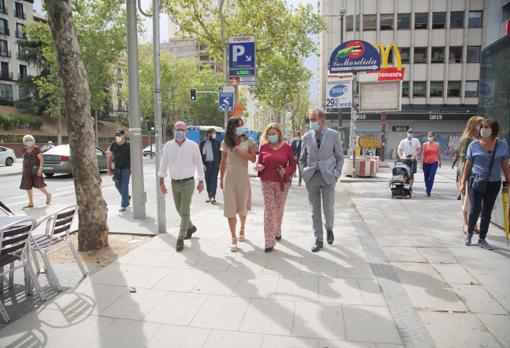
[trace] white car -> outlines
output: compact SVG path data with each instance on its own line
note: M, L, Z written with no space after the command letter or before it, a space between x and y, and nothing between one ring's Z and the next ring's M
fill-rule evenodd
M6 147L0 146L0 165L11 166L12 166L15 161L16 157L15 152L11 149Z

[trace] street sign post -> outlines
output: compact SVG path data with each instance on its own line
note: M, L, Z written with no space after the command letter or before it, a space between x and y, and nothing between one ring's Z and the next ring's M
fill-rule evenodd
M255 80L256 73L255 36L250 35L246 36L229 37L228 41L229 70L229 81L233 81L232 85L253 85Z
M233 111L234 107L234 92L230 92L222 91L219 93L218 104L218 110L221 112L229 111Z
M330 109L335 108L352 108L352 96L353 92L352 85L352 78L348 79L344 78L329 77L327 81L326 95L326 108Z

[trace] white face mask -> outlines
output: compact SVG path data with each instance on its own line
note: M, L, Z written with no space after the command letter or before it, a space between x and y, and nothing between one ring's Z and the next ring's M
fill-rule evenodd
M480 130L480 134L482 138L487 138L491 136L492 134L492 129L490 128L483 128Z
M429 142L432 142L433 141L433 137L432 136L428 136L428 138L427 138Z
M116 136L116 141L119 145L122 141L122 137L120 136Z
M216 134L212 134L211 137L212 139L216 139Z

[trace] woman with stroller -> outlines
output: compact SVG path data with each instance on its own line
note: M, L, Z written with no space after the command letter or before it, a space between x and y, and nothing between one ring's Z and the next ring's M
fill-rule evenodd
M501 188L501 170L503 170L505 178L505 182L503 186L503 191L508 193L508 188L507 183L510 182L510 169L508 164L509 150L506 141L497 139L499 131L499 124L493 119L489 118L484 120L480 132L480 139L472 141L469 146L467 152L466 161L461 184L463 194L468 192L470 199L470 206L468 232L463 242L466 246L470 247L475 225L479 216L481 220L480 227L480 233L477 245L486 250L492 250L493 248L486 240L492 212L495 202Z
M461 182L463 175L466 162L467 151L471 142L479 138L481 125L484 118L480 116L473 116L468 121L461 137L458 153L459 157L457 171L457 184L459 191L461 194L461 203L463 215L463 230L464 234L468 234L468 217L470 206L469 195L461 192ZM479 229L475 224L474 231L475 233L479 234Z
M435 140L435 136L434 132L428 132L428 136L427 141L423 146L423 152L422 167L424 172L424 176L427 196L430 197L435 178L436 173L437 169L441 166L440 151L440 145Z

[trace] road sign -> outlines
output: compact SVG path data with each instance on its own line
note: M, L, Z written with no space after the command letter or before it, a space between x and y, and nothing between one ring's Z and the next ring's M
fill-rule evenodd
M256 67L255 50L255 36L239 36L237 37L230 37L228 40L229 64L229 76L255 76L256 72L255 67Z
M376 48L366 41L358 40L350 40L339 45L331 54L329 64L329 69L330 73L336 73L355 72L362 71L379 70L381 62L381 57Z
M218 104L218 110L221 112L228 111L232 111L234 108L234 93L232 92L226 92L222 91L219 93Z
M328 78L327 83L326 108L352 108L352 97L353 93L352 86L352 79Z
M254 76L231 76L229 79L229 85L234 86L243 85L250 86L254 86L256 83L256 77Z

